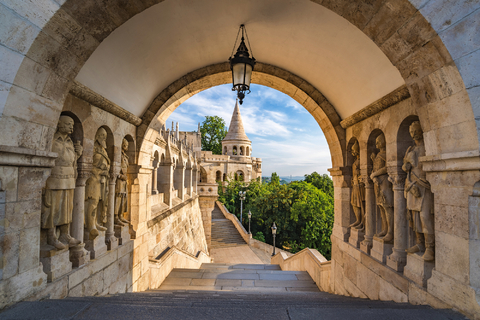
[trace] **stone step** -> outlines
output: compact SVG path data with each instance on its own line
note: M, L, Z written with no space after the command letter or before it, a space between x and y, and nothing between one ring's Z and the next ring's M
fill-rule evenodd
M140 319L144 320L163 319L177 320L192 319L200 320L207 319L276 319L329 319L333 320L348 319L366 320L381 319L398 320L402 319L445 320L455 320L466 319L462 315L451 310L443 310L433 309L428 306L416 306L409 304L355 298L321 292L262 292L258 293L241 291L168 291L150 290L145 292L127 293L101 297L97 296L77 298L69 297L62 300L25 301L0 312L0 319L5 320L28 319Z
M164 281L158 290L162 291L166 290L171 291L184 290L207 291L241 291L246 293L273 292L320 292L315 283L307 272L296 272L282 271L278 265L262 264L221 264L211 263L201 265L200 269L173 269Z

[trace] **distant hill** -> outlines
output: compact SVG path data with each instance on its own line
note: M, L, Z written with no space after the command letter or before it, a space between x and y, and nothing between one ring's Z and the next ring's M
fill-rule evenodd
M282 184L286 184L291 182L294 181L304 180L304 176L280 176L280 183ZM271 178L272 177L264 177L266 176L262 177L262 183L269 183Z

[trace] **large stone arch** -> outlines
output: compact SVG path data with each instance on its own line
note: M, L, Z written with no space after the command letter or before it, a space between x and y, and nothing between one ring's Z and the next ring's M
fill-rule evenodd
M480 46L478 42L470 41L471 35L477 33L478 26L475 22L480 12L478 3L449 2L433 0L419 1L337 1L314 1L343 17L367 35L385 54L402 75L411 97L411 101L424 129L427 153L432 171L447 167L450 172L446 175L432 174L432 183L444 196L444 203L464 213L465 199L452 197L448 193L451 182L466 190L465 194L473 194L474 183L469 184L456 177L456 171L469 170L478 172L478 127L480 84L478 77ZM34 2L0 1L1 30L0 39L0 59L2 67L0 71L0 144L4 153L25 155L12 162L11 158L2 160L5 165L19 168L26 173L31 171L44 180L49 173L43 167L51 167L54 157L49 152L57 121L72 83L79 71L93 52L113 31L135 15L162 1L154 0L136 0L132 1L114 0L108 2L65 0L42 0ZM437 297L470 314L478 310L474 289L468 284L477 285L478 270L472 265L472 271L463 278L446 284L454 286L454 293L437 291ZM18 194L25 192L25 197L16 199L17 190L6 187L6 202L38 201L42 182L27 191L19 185ZM136 134L149 142L149 126L155 128L155 123L150 124L150 120L158 121L156 112L149 111L143 115L144 122ZM346 119L337 119L347 132L352 124L372 114L361 112ZM183 78L168 87L159 89L171 97L187 85ZM478 247L478 234L452 237L455 241L462 237L462 245ZM346 188L345 171L339 167L336 187ZM267 76L258 83L267 83L270 78L287 80L280 75L256 69ZM444 263L438 271L441 276L455 273ZM334 127L336 136L342 131L327 113L330 122L323 125ZM474 223L470 221L457 228L460 235ZM456 256L448 253L442 260L454 261ZM466 253L471 264L476 256L472 253ZM16 301L26 296L25 290L19 293ZM304 92L301 81L296 84L292 83ZM34 165L41 169L25 169ZM221 70L211 73L222 75ZM179 97L187 97L186 92ZM334 163L344 163L338 159Z
M109 34L129 19L161 1L135 1L127 5L119 0L111 1L105 6L93 1L81 3L71 0L60 3L45 0L36 3L27 9L20 4L3 5L2 9L11 19L7 29L9 36L1 40L4 52L3 57L9 66L2 78L3 100L1 126L13 132L16 139L2 138L0 144L43 150L49 150L56 119L73 80L90 55ZM442 41L443 38L463 61L458 61L462 67L476 56L467 57L466 49L458 50L458 38L454 40L441 24L437 29L447 34L441 38L422 14L422 8L429 19L436 19L433 1L423 5L412 4L406 0L391 2L375 1L369 4L359 1L353 2L326 2L321 4L346 19L361 30L375 42L402 74L409 90L419 108L426 104L434 104L449 97L465 87L455 62ZM427 135L438 137L429 150L430 154L478 149L478 138L474 141L470 138L468 144L455 144L454 150L440 147L440 141L446 136L471 137L477 131L472 109L467 98L460 106L467 119L461 119L463 125L453 128L451 123L441 123L426 130ZM470 72L464 71L470 95L475 95L475 79ZM466 6L462 16L455 17L458 21L476 8ZM30 104L29 112L17 107L26 103ZM152 114L146 113L143 118L149 118ZM30 132L40 133L31 137ZM439 107L432 106L433 112ZM32 72L36 76L28 77Z
M301 78L283 69L263 63L258 63L252 76L252 83L268 86L287 94L301 104L315 119L323 131L330 147L333 165L337 167L344 167L345 139L345 131L340 124L340 117L331 104L316 88ZM197 70L182 77L173 83L157 96L142 117L142 123L139 127L137 133L140 149L139 164L146 164L149 158L150 150L155 141L162 126L173 111L184 101L195 94L211 87L231 82L231 71L228 63L222 63Z

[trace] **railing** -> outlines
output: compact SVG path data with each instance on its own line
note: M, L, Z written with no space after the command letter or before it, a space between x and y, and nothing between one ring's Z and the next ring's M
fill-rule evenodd
M173 246L158 258L151 257L149 258L150 280L150 289L154 289L159 288L165 279L174 268L184 268L199 269L202 263L210 263L211 259L207 254L202 251L199 251L196 256L193 255L175 246Z
M307 271L316 284L320 291L329 292L333 292L330 284L331 270L331 261L326 261L328 260L315 249L306 248L301 251L289 257L285 253L281 252L272 257L271 262L273 264L278 264L283 271Z

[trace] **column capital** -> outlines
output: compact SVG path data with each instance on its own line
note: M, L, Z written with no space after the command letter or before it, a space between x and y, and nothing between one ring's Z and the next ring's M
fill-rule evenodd
M86 184L86 182L91 175L92 165L91 163L86 163L82 162L77 164L77 173L78 173L76 181L76 187L84 187Z
M403 190L405 182L406 176L406 174L404 173L389 173L389 175L388 180L392 183L393 187L394 190L401 189Z

